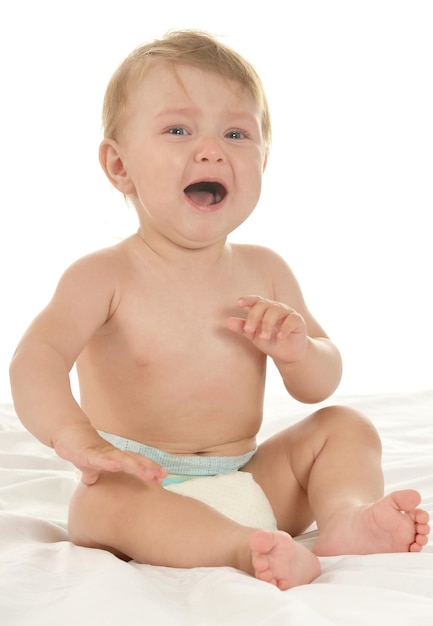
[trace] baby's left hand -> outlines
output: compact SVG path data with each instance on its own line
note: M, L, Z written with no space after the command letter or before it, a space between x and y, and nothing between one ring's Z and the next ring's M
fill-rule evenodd
M227 319L226 325L231 331L241 334L251 341L257 348L275 360L287 364L298 362L304 357L307 345L306 325L302 316L287 305L258 296L251 295L239 298L236 305L240 308L248 310L246 319L231 317Z

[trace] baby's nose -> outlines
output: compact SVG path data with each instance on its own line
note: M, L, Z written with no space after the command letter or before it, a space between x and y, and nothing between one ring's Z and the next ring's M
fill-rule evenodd
M215 137L205 137L200 143L197 149L195 158L197 162L201 162L205 161L212 162L225 162L225 154L223 148L219 139Z

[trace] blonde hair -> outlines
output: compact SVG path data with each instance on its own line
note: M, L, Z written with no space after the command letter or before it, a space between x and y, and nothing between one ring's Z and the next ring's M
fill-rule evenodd
M182 63L213 72L226 79L237 82L251 94L262 110L262 132L267 153L271 142L271 125L269 109L263 85L254 67L239 54L207 33L193 30L170 31L162 38L143 45L132 51L115 71L107 87L104 100L102 117L104 138L115 139L119 128L121 116L126 106L130 89L144 76L151 59L159 58L174 64Z

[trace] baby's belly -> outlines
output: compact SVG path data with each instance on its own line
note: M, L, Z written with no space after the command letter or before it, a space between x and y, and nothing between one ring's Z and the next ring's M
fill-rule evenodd
M263 410L263 383L259 371L253 373L244 366L244 376L235 376L231 370L228 377L220 371L185 377L185 373L179 375L183 385L174 377L160 376L133 378L128 385L121 386L108 378L97 380L93 377L91 386L82 385L81 401L83 408L96 429L125 437L165 451L171 454L186 455L191 454L198 455L235 456L245 454L255 447L257 434L261 426Z

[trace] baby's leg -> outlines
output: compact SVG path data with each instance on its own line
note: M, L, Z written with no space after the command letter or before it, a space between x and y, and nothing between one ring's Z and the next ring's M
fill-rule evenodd
M384 483L381 462L381 443L377 433L370 422L357 412L341 407L332 407L322 415L323 422L322 429L326 438L324 444L316 458L309 476L309 499L315 512L320 535L314 549L315 554L324 555L419 551L426 544L429 530L427 512L417 509L421 499L419 494L413 490L397 491L383 498Z
M71 540L78 545L106 549L123 558L128 558L143 563L173 567L231 566L283 588L309 582L319 574L319 566L317 557L300 545L295 543L288 534L260 530L240 525L199 501L170 492L155 484L145 483L134 477L120 473L103 473L97 483L92 486L79 485L72 499L70 509L69 529Z
M409 551L418 553L426 543L429 531L428 521L429 517L426 511L415 508L419 505L420 497L416 490L400 490L392 493L372 503L340 510L322 526L319 538L314 547L314 552L319 555L333 555L345 553L362 554Z
M384 484L381 463L381 443L373 426L362 414L348 408L335 406L321 409L311 416L280 433L261 445L258 452L244 469L251 472L267 494L277 519L278 527L293 535L299 533L315 519L319 530L319 538L314 548L315 553L321 555L352 553L365 553L419 551L426 543L429 530L427 513L418 508L420 498L417 492L406 490L383 497Z

